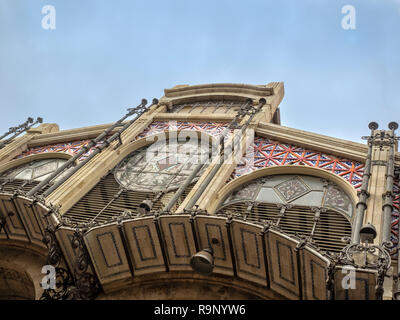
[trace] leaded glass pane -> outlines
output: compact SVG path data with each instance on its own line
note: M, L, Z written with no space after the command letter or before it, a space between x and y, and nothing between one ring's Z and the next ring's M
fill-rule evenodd
M21 171L20 173L15 176L14 175L14 179L27 180L31 180L32 178L33 170L29 168L25 168L27 169Z
M48 162L34 168L33 175L33 179L37 178L54 171L57 169L58 162L54 161L50 161L52 162Z
M223 203L224 206L237 201L244 201L253 200L262 203L289 204L300 206L323 207L335 209L347 214L350 218L353 213L353 205L349 196L336 185L324 179L310 176L300 175L273 175L258 179L232 192Z
M62 159L45 159L43 160L37 160L17 167L9 170L0 175L0 179L8 179L13 180L20 179L18 180L41 181L47 177L59 167L68 160Z

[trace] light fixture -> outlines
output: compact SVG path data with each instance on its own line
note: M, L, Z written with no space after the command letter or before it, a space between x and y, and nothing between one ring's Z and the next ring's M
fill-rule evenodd
M153 205L152 201L148 199L146 199L141 202L138 209L139 214L142 215L149 213Z
M368 223L361 227L360 232L360 241L362 244L354 253L353 251L352 257L358 266L359 265L365 267L369 266L376 265L378 261L378 256L376 251L377 247L373 245L374 240L377 235L376 228L372 224Z
M209 275L212 273L214 266L214 251L211 245L209 248L206 248L198 252L191 257L190 264L193 270L201 274L205 275ZM217 244L220 242L215 238L214 237L211 241L212 244Z
M360 230L360 239L362 243L373 243L373 241L376 237L377 234L376 229L372 224L368 223L366 225L362 226L362 227Z

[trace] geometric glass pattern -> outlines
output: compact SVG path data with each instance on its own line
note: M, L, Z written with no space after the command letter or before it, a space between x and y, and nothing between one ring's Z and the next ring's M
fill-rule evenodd
M174 121L154 121L141 133L134 140L170 130L184 130L205 132L215 137L219 136L228 125L226 122L208 122L200 121L202 122ZM78 140L76 141L68 142L48 145L35 147L31 147L16 157L15 159L21 158L30 155L51 152L64 152L73 155L77 153L91 141L89 140ZM93 147L86 153L81 156L77 161L81 161L87 158L89 154L93 152L94 149L102 143L100 143Z
M320 207L331 208L346 214L350 218L353 214L353 205L349 196L334 183L318 177L302 175L279 174L261 177L251 181L237 188L226 197L221 206L225 206L233 203L253 201L257 203L281 204L285 205L290 204L295 206Z
M44 153L51 152L62 152L71 154L72 156L77 153L91 141L89 140L79 140L70 142L54 144L29 148L25 151L16 157L14 158L16 159L31 155ZM81 161L87 158L90 153L92 153L95 148L101 144L97 144L97 145L93 147L87 152L82 155L77 161Z
M64 164L68 160L62 159L45 159L43 160L39 160L33 161L11 169L0 175L0 178L3 179L15 180L16 179L20 180L33 181L42 181L48 177L51 173Z
M308 193L311 189L302 181L301 181L299 177L295 176L295 177L285 181L275 186L274 187L274 188L278 193L280 195L288 202L289 202Z
M169 141L169 144L165 144L159 145L157 142L147 147L138 150L132 153L121 162L116 168L114 172L116 181L125 188L129 190L155 192L175 189L180 187L191 173L198 163L207 163L209 151L209 146L190 141L184 142ZM194 180L197 180L205 168L204 165L202 169L198 172Z
M327 207L335 208L339 208L346 211L350 204L350 200L346 194L341 190L335 186L331 185L327 186L327 191L325 195L323 205Z
M364 168L364 164L359 162L324 153L294 145L271 140L261 137L255 137L254 142L252 146L254 151L254 163L250 163L250 161L244 157L238 165L232 174L230 180L262 168L274 166L289 165L302 165L325 169L342 177L357 189L361 187Z
M237 189L231 194L227 200L229 202L241 201L246 200L253 200L254 196L258 194L258 190L260 189L260 185L258 182L248 184L244 187Z

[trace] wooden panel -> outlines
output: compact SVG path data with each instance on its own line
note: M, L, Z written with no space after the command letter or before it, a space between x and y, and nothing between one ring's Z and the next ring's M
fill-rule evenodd
M343 278L350 275L348 269L343 270L342 268L338 268L335 273L335 300L375 300L376 271L369 270L365 270L355 269L355 284L354 288L345 288L344 284L351 284Z
M328 276L327 269L329 265L329 260L323 257L316 251L307 247L304 247L299 251L301 268L300 266L302 281L302 290L303 296L301 297L305 300L326 300L329 298L327 289L326 285L326 281Z
M149 273L166 271L165 263L164 261L156 228L153 221L154 217L147 217L123 222L123 228L128 244L135 275L140 275Z
M103 284L107 284L119 280L132 278L127 258L117 224L112 224L91 229L85 234L84 239L99 280Z
M234 249L237 275L241 278L263 285L267 285L265 262L265 258L263 250L262 238L260 234L261 228L262 227L238 220L233 220L231 227L232 240Z
M22 240L29 241L28 235L26 234L24 226L15 206L15 205L11 199L12 195L0 194L0 211L3 217L6 217L6 223L5 228L10 239L17 240ZM8 216L10 212L12 216Z
M291 299L299 299L300 295L299 286L298 268L296 247L297 242L284 235L270 229L265 238L267 251L268 268L270 280L270 288Z
M42 240L43 240L43 233L40 225L35 213L33 209L32 201L26 198L18 196L14 200L16 206L20 214L21 219L24 223L26 229L29 234L31 242L43 247L46 247Z
M208 247L212 247L214 252L214 268L213 273L217 273L229 275L233 275L233 268L230 245L226 225L226 218L222 217L215 217L199 215L195 217L195 228L200 250ZM214 238L218 240L218 244L212 244L210 240Z
M169 268L172 271L191 271L190 260L192 256L196 253L196 249L191 225L189 221L191 215L172 215L168 216L160 216L160 225L165 245Z

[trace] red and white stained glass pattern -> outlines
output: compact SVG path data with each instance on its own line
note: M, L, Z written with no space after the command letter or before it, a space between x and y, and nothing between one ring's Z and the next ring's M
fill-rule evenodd
M397 179L395 179L393 189L394 198L393 203L392 223L391 228L391 241L395 244L397 244L399 240L399 223L400 203L400 181Z
M175 121L156 121L151 124L140 134L136 138L136 139L160 133L169 130L185 130L205 132L215 137L220 135L228 125L228 123L218 122L197 122ZM49 152L65 152L74 155L80 151L80 149L87 145L91 140L79 140L70 142L49 145L34 147L30 148L16 157L16 159L31 155ZM88 152L82 155L78 160L81 161L87 158L90 153L96 148L96 146L91 148Z
M361 187L364 168L364 164L359 162L303 148L292 144L288 144L270 140L262 137L255 137L254 142L252 146L254 151L254 162L252 156L248 159L244 157L231 175L230 180L238 177L266 167L286 165L302 165L325 169L346 179L354 188L358 189Z
M198 122L176 121L154 121L140 134L135 138L137 139L152 135L158 134L165 131L172 131L185 130L205 132L215 137L219 136L229 124L222 122Z
M21 154L16 157L16 159L31 155L44 153L51 152L64 152L73 155L77 153L91 141L89 140L81 140L69 142L50 145L34 147L28 149ZM81 161L87 158L88 156L96 147L92 147L89 151L82 155L77 161Z

